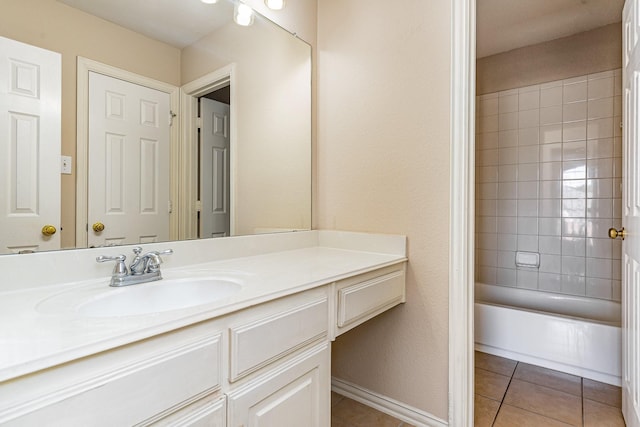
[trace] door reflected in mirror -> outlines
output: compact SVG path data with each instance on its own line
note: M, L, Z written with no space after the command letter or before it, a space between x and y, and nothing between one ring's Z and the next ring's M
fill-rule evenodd
M0 253L121 244L311 229L311 46L256 13L251 26L238 26L233 19L233 2L224 0L209 6L198 0L187 0L161 8L155 5L144 12L147 2L123 0L5 0L0 18L0 36L53 52L61 57L61 108L57 131L42 132L45 137L61 138L61 147L52 159L36 161L26 149L12 155L41 175L47 166L50 174L47 182L59 182L59 196L55 197L59 218L46 219L42 206L52 207L53 201L39 203L36 213L26 212L37 225L28 225L22 243L8 240L17 231L0 218ZM94 122L83 80L79 57L174 88L164 92L169 98L168 109L147 96L140 96L136 106L122 106L124 114L135 112L133 120L142 128L157 130L164 125L169 136L168 147L157 133L151 136ZM0 197L5 205L30 197L45 187L2 175ZM208 82L209 93L227 91L227 114L211 110L201 80L227 71L226 81ZM101 104L116 109L123 90L114 88ZM60 174L60 155L71 158L71 173ZM3 138L11 135L7 108L0 129ZM48 237L42 231L45 225L53 225L58 232ZM3 69L9 66L5 55L0 55ZM164 216L157 226L152 216ZM138 221L148 228L133 226Z

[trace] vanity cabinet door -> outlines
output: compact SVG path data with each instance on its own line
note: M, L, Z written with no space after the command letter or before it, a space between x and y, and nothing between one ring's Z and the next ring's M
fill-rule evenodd
M317 345L276 368L256 378L228 394L228 427L249 427L253 426L268 427L328 427L330 423L330 344L326 342Z

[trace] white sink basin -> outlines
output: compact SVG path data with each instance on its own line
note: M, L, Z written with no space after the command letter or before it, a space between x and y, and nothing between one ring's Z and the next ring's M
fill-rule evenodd
M231 281L212 278L201 278L195 279L185 278L159 281L146 284L118 288L114 288L111 292L107 291L93 299L79 305L76 309L78 313L92 317L106 317L140 315L187 308L210 303L229 296L241 290L241 285Z
M62 292L42 300L37 304L36 309L44 314L78 314L88 317L112 317L146 315L189 308L207 304L229 297L238 292L242 289L242 280L238 280L227 277L215 277L199 275L187 275L187 277L169 278L158 281L115 288L107 286L101 282L100 285L90 285Z

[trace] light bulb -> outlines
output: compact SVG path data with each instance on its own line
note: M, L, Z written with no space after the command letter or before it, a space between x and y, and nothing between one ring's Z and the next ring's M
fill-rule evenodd
M254 16L252 8L243 3L240 3L235 6L234 20L238 25L245 26L249 26L253 24Z
M265 0L265 5L266 3L267 7L273 10L281 10L284 8L285 4L285 0Z
M201 0L202 3L209 4L214 4L218 2L218 0Z

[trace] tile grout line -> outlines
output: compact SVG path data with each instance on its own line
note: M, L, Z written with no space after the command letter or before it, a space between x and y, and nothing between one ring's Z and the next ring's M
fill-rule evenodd
M520 362L516 360L516 364L514 367L510 377L506 388L500 401L500 404L497 410L491 425L492 427L494 426L505 399L505 398L514 376L517 368Z
M585 423L585 414L584 395L584 378L582 377L580 377L580 387L581 385L580 391L581 395L582 415L582 426L584 427Z

